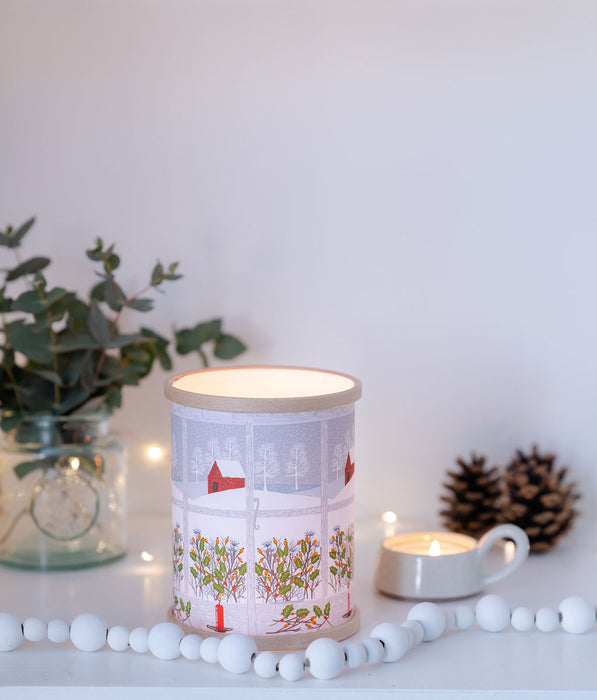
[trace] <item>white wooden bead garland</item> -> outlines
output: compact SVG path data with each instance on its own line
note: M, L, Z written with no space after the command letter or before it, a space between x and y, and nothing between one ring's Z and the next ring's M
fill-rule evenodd
M191 661L203 660L208 663L217 663L231 673L241 674L253 669L260 678L271 678L277 675L288 681L297 681L309 671L310 675L321 680L330 680L340 675L344 668L355 669L365 664L390 663L401 659L410 649L423 641L433 641L452 629L468 629L475 623L485 631L500 632L510 624L516 630L527 631L534 627L545 633L553 632L559 625L567 633L582 634L590 630L596 620L596 607L579 596L571 596L563 600L558 609L542 608L535 613L527 607L518 607L511 610L504 599L495 595L487 595L480 599L475 608L459 605L454 611L444 610L434 603L419 603L413 607L402 625L386 622L376 625L368 639L343 645L329 638L320 638L312 641L303 654L294 652L281 655L267 651L258 653L255 641L246 635L232 634L222 638L210 637L203 640L195 634L186 635L177 624L166 622L156 625L150 630L138 626L130 632L123 626L108 627L100 616L89 613L80 614L69 624L56 618L48 623L32 616L23 622L10 613L0 613L0 652L13 651L25 640L36 642L45 639L58 643L70 639L75 647L83 651L97 651L107 645L115 651L123 651L129 647L140 654L150 650L157 659L172 660L181 655Z

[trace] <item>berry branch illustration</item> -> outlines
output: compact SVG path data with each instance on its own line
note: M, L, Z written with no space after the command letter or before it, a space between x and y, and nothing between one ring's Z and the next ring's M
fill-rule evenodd
M344 617L349 617L352 613L350 598L350 588L353 571L354 545L354 526L351 524L346 531L342 530L338 525L334 527L334 534L330 539L330 546L329 557L333 562L329 568L330 575L329 583L335 594L345 588L348 589L348 610Z
M177 597L179 596L174 596L174 604L172 608L172 612L179 621L183 623L187 621L190 616L191 610L191 602L190 600L185 603L182 598Z
M175 583L179 588L184 577L183 564L183 552L182 535L180 525L177 523L173 530L173 537L172 541L173 553L173 572Z
M191 576L191 584L196 597L211 598L219 602L220 600L238 602L245 596L247 563L243 561L244 548L239 547L239 543L227 537L223 539L217 538L211 542L201 535L200 531L196 530L190 541L189 556L191 563L189 569Z
M329 620L330 609L331 607L329 600L325 605L323 609L317 605L313 605L312 610L305 608L295 609L291 603L282 610L280 619L273 622L270 626L282 625L279 629L266 633L273 634L304 631L305 627L310 630L315 631L319 630L325 625L333 626Z
M266 541L257 551L259 558L255 564L257 596L266 603L272 601L282 601L287 602L291 600L312 599L321 581L319 564L321 555L320 546L312 531L307 531L302 539L290 544L286 538L281 542L275 538L270 541Z

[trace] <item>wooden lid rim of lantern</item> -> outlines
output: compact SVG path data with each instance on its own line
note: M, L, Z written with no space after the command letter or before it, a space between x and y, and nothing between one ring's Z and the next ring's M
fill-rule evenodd
M312 368L281 366L244 366L240 367L212 368L179 374L165 382L165 397L171 401L186 406L209 410L248 413L291 413L324 410L351 404L360 398L362 393L362 386L360 381L350 375L338 372ZM251 374L257 378L261 372L264 382L264 396L247 395L244 391L244 396L221 395L214 391L202 392L196 389L183 388L176 384L189 386L193 384L200 386L204 379L209 386L218 375L241 386L244 379ZM280 383L290 378L298 385L297 380L304 379L306 384L320 382L327 384L327 388L320 392L304 390L298 390L296 395L276 395L271 381L277 373Z

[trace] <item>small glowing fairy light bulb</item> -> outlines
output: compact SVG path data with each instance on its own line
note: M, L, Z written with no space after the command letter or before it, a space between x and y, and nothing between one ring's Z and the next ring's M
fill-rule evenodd
M144 551L141 553L141 557L144 561L149 562L153 561L154 557L152 554L146 551Z
M164 452L160 446L154 444L147 447L146 453L150 460L154 461L158 461L162 459Z
M438 556L441 554L441 550L439 541L436 539L434 539L431 544L429 550L429 555L432 556Z
M387 511L383 513L381 517L384 522L389 524L394 523L397 521L397 516L395 512L391 511Z
M77 472L80 466L80 459L77 457L71 457L69 460L69 464L72 470Z

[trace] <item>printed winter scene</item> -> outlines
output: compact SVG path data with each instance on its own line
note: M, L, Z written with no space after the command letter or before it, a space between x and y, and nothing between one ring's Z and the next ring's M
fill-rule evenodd
M321 539L318 533L320 520L319 516L304 517L294 519L271 519L272 522L261 521L260 528L256 533L255 575L257 603L287 602L315 599L322 587L321 556ZM308 525L316 525L312 529Z
M354 475L356 458L354 444L354 413L342 417L328 420L328 494L331 499L340 500L351 495L354 488ZM345 493L338 499L340 492Z
M172 543L172 558L173 584L175 590L180 590L184 579L184 549L182 529L182 512L173 512Z
M185 463L188 497L192 500L198 497L224 490L244 487L245 471L245 431L242 425L233 425L195 422L189 425L187 437L187 451Z
M183 479L183 470L184 458L182 452L182 427L183 419L172 411L171 420L171 474L173 487L176 486L181 493L183 489L182 485Z
M189 513L189 539L186 558L186 588L192 598L210 602L206 609L213 610L214 621L213 630L223 632L232 629L225 613L228 604L238 604L246 599L246 587L247 559L245 551L245 521L240 519L207 517ZM198 606L192 603L196 612L206 614L205 606Z
M354 526L351 519L342 520L342 524L336 524L330 529L329 546L329 565L328 582L330 593L335 594L346 592L346 609L342 617L348 618L352 613L352 606L350 592L353 577L354 555Z
M321 480L321 428L318 422L278 425L255 426L254 433L255 454L254 459L255 489L265 492L272 492L288 494L296 494L319 487Z

